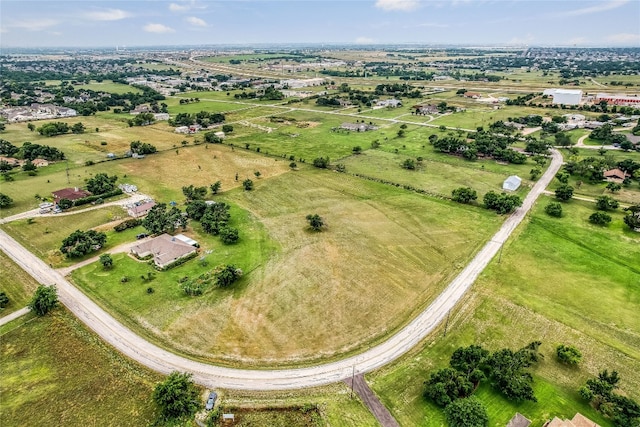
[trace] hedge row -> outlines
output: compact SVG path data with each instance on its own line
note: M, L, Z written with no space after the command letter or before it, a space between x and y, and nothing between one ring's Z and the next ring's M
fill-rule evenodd
M79 206L91 203L99 199L104 199L115 196L123 194L122 190L118 188L110 192L105 193L98 195L92 195L84 198L78 199L73 202L73 206Z

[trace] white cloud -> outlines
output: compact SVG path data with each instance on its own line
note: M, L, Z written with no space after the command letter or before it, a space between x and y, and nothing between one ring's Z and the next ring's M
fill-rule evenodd
M565 16L574 16L590 14L594 13L598 13L618 8L630 2L627 0L609 0L600 3L600 4L593 6L567 11L560 14L560 15ZM568 4L572 4L570 1Z
M207 27L208 25L205 21L199 18L195 17L189 17L185 18L185 21L194 26L201 27Z
M575 37L568 40L568 44L573 45L582 45L586 44L588 40L584 37Z
M387 11L399 10L400 11L411 11L417 9L419 6L419 0L377 0L375 4L376 7Z
M615 34L606 37L606 41L610 43L619 44L635 44L640 43L640 34L634 33L621 33Z
M162 24L154 23L149 23L143 27L144 31L152 33L164 34L165 33L171 33L175 32L175 30L169 27Z
M356 38L355 43L358 44L371 44L375 43L375 40L371 38L361 36L361 37Z
M42 19L34 19L18 21L14 22L9 25L12 27L19 28L30 31L41 31L56 25L58 21L51 19L46 18Z
M120 9L105 9L107 10L94 11L86 12L83 16L87 19L97 21L114 21L124 19L132 16L130 13Z
M179 5L181 4L174 3L170 3L169 6L169 10L175 12L189 11L190 7L188 4Z
M440 28L448 28L449 26L450 25L431 22L427 22L429 23L422 23L415 26L419 27L423 27Z
M3 27L0 27L0 34L7 33L9 33L9 30Z
M185 12L194 9L206 9L207 5L202 3L195 0L185 1L187 0L176 3L174 2L169 4L169 10L173 12Z

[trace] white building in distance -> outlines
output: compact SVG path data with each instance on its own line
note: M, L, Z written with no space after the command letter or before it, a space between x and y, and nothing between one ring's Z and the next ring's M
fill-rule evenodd
M575 105L579 105L581 101L582 97L582 90L566 89L547 89L543 91L543 95L553 96L553 104Z

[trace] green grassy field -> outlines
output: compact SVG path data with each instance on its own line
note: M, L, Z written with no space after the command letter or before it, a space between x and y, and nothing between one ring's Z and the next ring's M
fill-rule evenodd
M609 227L596 227L588 223L587 218L593 210L589 204L575 203L565 206L565 216L559 220L549 217L542 211L550 198L543 198L536 206L529 220L521 225L504 249L500 262L495 258L452 315L445 338L443 327L410 355L399 362L368 376L375 390L402 425L441 426L445 424L440 410L422 398L423 384L430 372L445 366L455 348L476 343L493 350L505 347L516 349L534 340L543 341L541 350L545 357L534 369L534 388L539 402L515 405L506 401L487 387L481 387L476 394L488 408L491 426L504 426L517 410L535 422L531 425L538 427L554 416L571 417L579 411L605 427L612 425L581 400L577 391L587 378L594 376L602 369L617 370L622 377L621 390L634 399L640 398L640 375L636 369L640 358L640 321L636 314L640 308L640 294L638 290L640 235L624 230L619 213ZM584 359L577 369L568 368L556 362L554 352L556 346L561 343L574 345L582 351Z
M0 271L3 271L0 275L0 291L5 292L10 301L4 309L0 309L0 316L5 316L26 306L31 299L33 293L38 286L37 282L2 252L0 252Z
M101 82L92 81L88 84L73 85L75 90L92 90L98 92L105 92L117 94L123 94L129 92L138 94L141 93L141 90L133 86L125 84L119 83L115 83L110 80L106 80Z
M491 191L502 191L502 183L509 174L507 166L502 173L490 171L486 168L482 169L470 162L463 163L453 161L458 159L452 157L448 163L440 160L432 160L430 156L426 157L414 171L404 169L399 165L409 156L402 154L395 154L379 150L367 150L364 154L352 156L341 161L346 167L348 173L357 174L411 186L425 190L430 193L450 197L453 190L459 187L473 187L478 193L478 202L481 203L484 193ZM521 174L524 179L523 185L516 194L524 197L531 183ZM496 163L490 160L485 163ZM486 161L479 161L478 164Z
M97 264L82 268L73 274L75 282L124 320L159 341L202 359L230 364L283 365L330 359L380 339L399 327L432 299L499 225L503 219L485 210L432 199L391 187L326 171L311 170L289 173L259 183L253 192L231 191L222 197L243 209L238 218L242 241L237 247L204 246L214 251L209 257L211 267L223 262L235 262L248 274L232 290L214 290L199 298L189 298L175 285L178 278L202 271L196 260L158 276L152 284L156 292L150 296L145 293L146 285L137 281L122 285L121 276L139 277L149 268L123 256L116 256L116 269L106 272ZM304 216L315 211L325 218L329 228L323 233L309 233ZM332 329L321 327L326 320L331 319Z
M47 425L52 423L69 426L80 426L95 425L103 426L148 425L157 418L156 409L151 399L153 388L161 378L120 355L87 330L71 315L63 309L59 309L44 318L36 318L24 324L14 321L17 326L2 335L0 341L1 356L0 369L2 376L0 387L3 402L0 406L0 424L4 426Z
M2 225L3 229L29 250L45 261L55 266L69 265L74 263L78 260L69 260L63 257L59 250L63 240L77 229L85 231L127 216L126 212L121 207L115 206L103 208L72 215L64 215L41 217L36 218L30 223L26 220L20 220ZM123 243L120 233L112 233L113 238L108 240L102 251L107 251L118 244Z

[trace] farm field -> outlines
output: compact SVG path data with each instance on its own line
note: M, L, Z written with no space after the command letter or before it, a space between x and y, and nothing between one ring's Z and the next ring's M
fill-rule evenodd
M146 285L120 283L121 276L140 277L149 268L122 256L116 257L116 268L106 273L98 263L73 272L74 281L126 323L181 351L200 359L233 365L280 366L329 360L376 341L397 329L430 301L500 225L502 218L486 210L433 199L393 187L316 169L283 174L259 185L251 192L235 190L224 194L222 198L243 210L238 223L242 239L255 239L234 258L234 247L211 247L210 268L221 263L234 262L247 273L240 283L231 290L213 289L198 298L187 297L177 285L177 279L204 271L195 260L156 276L153 295L145 294ZM327 221L328 229L321 233L309 233L304 216L314 211ZM254 228L261 223L265 234ZM251 254L252 260L242 259Z
M149 425L157 418L156 409L151 399L153 388L161 379L160 375L153 373L125 358L84 328L80 322L62 308L45 317L33 319L25 324L19 320L12 322L13 329L2 334L0 344L2 381L0 387L2 402L0 409L0 424L7 427L29 425L49 425L54 419L57 424L69 426L98 425L102 426Z
M640 308L640 294L637 290L639 266L636 261L640 255L640 236L622 228L621 214L614 215L614 222L605 228L590 225L586 219L593 208L591 204L574 202L564 205L564 216L560 219L548 217L544 212L544 206L552 199L544 198L536 204L531 219L522 224L506 245L500 260L495 258L451 317L445 338L443 327L412 354L402 359L397 365L384 368L368 377L373 388L402 425L416 425L439 426L444 424L442 411L422 398L423 384L430 373L446 365L452 352L459 346L479 344L492 351L505 347L517 349L534 340L542 341L541 351L545 357L533 370L535 391L539 402L518 404L510 403L487 387L481 387L476 394L488 409L491 426L504 426L517 410L540 426L552 416L571 417L579 411L605 427L613 425L583 402L577 391L586 380L604 369L617 370L622 377L621 390L636 400L639 396L640 376L636 368L640 360L639 341L640 322L635 314ZM578 368L572 369L557 363L554 348L560 343L577 346L585 356Z

